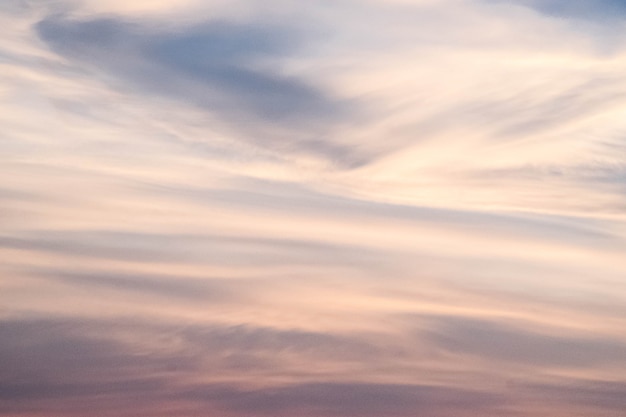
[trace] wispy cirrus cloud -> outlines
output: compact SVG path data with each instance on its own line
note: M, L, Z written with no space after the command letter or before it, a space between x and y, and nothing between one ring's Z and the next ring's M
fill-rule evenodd
M466 355L475 355L487 361L499 361L546 367L592 367L601 365L620 366L625 360L625 342L617 338L609 338L596 335L558 335L536 325L537 329L526 329L513 323L471 319L460 317L448 317L434 320L432 335L434 343L451 352Z
M70 59L78 66L83 65L112 77L132 91L139 89L138 94L159 95L197 106L217 115L233 129L243 131L244 136L269 148L299 149L321 154L332 160L349 163L358 156L351 156L346 148L322 139L329 127L341 120L342 115L352 111L347 102L302 77L288 74L279 64L300 49L306 35L302 29L272 22L233 22L216 20L194 24L190 26L157 28L156 24L148 21L127 21L120 17L81 20L60 16L50 16L37 23L36 30L41 39L57 52Z
M583 0L566 1L560 0L546 0L542 1L534 0L522 0L510 3L524 5L535 9L550 16L567 19L572 18L587 20L598 20L603 21L615 19L623 19L626 15L626 7L622 1L616 0L603 0L599 1Z
M0 5L0 22L6 33L0 40L0 258L0 303L0 414L33 416L278 415L329 416L384 415L562 417L575 415L614 416L621 404L626 323L624 153L626 87L620 6L607 2L551 2L388 0L297 3L292 1L32 1L9 1Z

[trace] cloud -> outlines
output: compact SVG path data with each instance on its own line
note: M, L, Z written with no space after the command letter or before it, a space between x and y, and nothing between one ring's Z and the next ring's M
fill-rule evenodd
M547 84L493 101L489 98L479 99L455 109L439 118L441 124L453 114L461 117L454 117L455 122L468 123L488 130L494 141L505 142L526 137L532 137L561 129L572 124L582 124L587 120L618 108L626 100L626 93L621 79L599 75L597 79L589 78L579 81L574 85L564 87L552 92Z
M466 224L480 225L485 232L511 234L546 240L587 242L591 245L603 245L615 240L616 236L605 230L595 221L581 218L571 219L565 216L531 216L518 213L492 212L459 208L434 207L371 201L319 190L307 185L283 181L262 180L248 177L231 177L228 183L221 187L207 187L188 185L146 184L141 188L152 194L175 200L182 200L195 203L202 206L222 204L229 208L243 208L255 210L265 210L283 215L309 217L338 218L344 222L357 217L367 221L401 221L416 225L424 224L463 229ZM497 172L491 175L503 176L507 173Z
M133 370L151 366L160 367L171 358L138 354L115 338L121 333L110 332L115 328L114 323L100 320L50 318L48 319L3 319L0 323L0 331L3 336L1 346L4 372L3 377L4 384L10 381L45 381L56 378L61 382L78 382L82 379L93 380L105 379L111 376L111 372L118 378L127 378L133 375ZM128 332L139 331L143 328L135 321L129 320L124 327ZM99 371L90 373L90 369Z
M537 331L503 321L474 319L463 317L447 317L433 320L433 330L428 332L428 336L435 345L452 353L477 357L489 362L494 361L522 364L526 366L571 368L590 368L609 365L617 365L626 362L626 343L620 339L593 335L581 335L557 334L538 325Z
M86 403L105 415L130 406L138 410L155 410L162 407L191 405L218 406L233 411L257 406L267 398L266 412L281 408L308 407L333 389L309 387L251 392L218 382L231 378L236 381L242 373L255 374L259 379L271 381L271 375L316 378L310 363L324 364L329 371L336 364L374 361L380 353L377 348L353 336L267 328L243 325L233 326L210 324L171 322L153 323L130 318L122 321L96 319L50 318L46 319L5 319L0 322L0 355L3 373L0 379L0 409L13 412L48 409L70 414L82 412ZM381 387L383 396L393 398L396 387ZM340 397L328 399L327 407L341 408ZM363 400L358 392L350 394L347 389L344 396L348 399ZM214 382L199 384L199 380Z
M216 402L221 410L229 412L278 416L294 415L339 416L378 416L382 415L409 416L417 414L432 416L456 416L467 415L467 410L484 415L497 415L497 407L503 402L495 396L477 391L422 385L343 383L311 383L253 390L246 390L212 386L200 387L196 390L183 393L184 397L200 401Z
M179 275L173 276L154 274L131 274L127 272L118 273L112 272L95 272L61 271L48 270L42 273L34 273L48 281L60 282L78 288L84 288L90 291L99 292L103 290L107 290L119 293L152 296L170 300L177 298L186 302L202 302L221 303L234 301L237 297L226 281L213 277L204 279L192 278L187 278Z
M546 402L555 403L568 404L572 405L579 410L595 410L587 412L602 412L599 410L620 414L626 407L626 384L622 381L598 380L591 379L587 380L556 380L551 383L521 384L518 388L538 396L544 397Z
M626 15L626 4L621 0L573 0L569 1L565 0L523 0L517 2L535 9L548 15L561 18L592 19L590 20L623 19Z
M380 372L397 352L369 342L356 335L343 335L243 325L233 326L205 323L151 322L134 319L123 320L49 319L5 319L0 322L0 355L3 372L0 383L0 409L4 412L47 412L51 415L74 415L97 409L100 415L134 412L138 416L151 415L164 408L193 416L208 412L240 415L375 416L382 415L413 416L417 413L435 417L478 415L497 416L508 410L522 410L533 401L549 402L554 409L567 409L573 403L599 411L620 409L624 384L607 382L581 382L571 379L545 383L531 383L532 378L514 378L505 390L494 388L484 389L480 378L458 368L453 383L399 383L350 380L345 372L345 364L367 365ZM600 358L586 360L603 341L550 336L507 326L499 327L491 322L455 318L434 320L439 336L429 339L448 351L447 355L431 358L429 368L432 373L436 361L447 358L444 364L455 364L449 354L480 355L490 363L511 360L519 364L540 366L561 365L570 370L581 364L597 365ZM618 345L596 352L623 363L623 356L616 357ZM425 358L406 356L398 365L403 366ZM255 376L255 384L240 379L242 373ZM468 376L473 382L473 388L465 387ZM406 376L413 375L416 369L405 369Z
M332 369L333 364L368 362L384 355L384 350L355 334L344 335L295 329L283 329L243 323L232 325L209 321L167 320L157 322L131 317L122 320L99 318L59 318L5 319L0 322L0 332L4 337L0 347L5 368L4 383L14 380L32 382L54 380L56 374L58 382L71 383L82 381L89 383L105 380L123 380L136 377L147 378L163 372L194 378L208 369L222 372L216 378L245 370L263 375L282 372L285 376L295 371L305 376L309 371L307 361L316 360Z
M353 164L359 163L359 157L344 147L325 140L324 135L348 110L347 103L333 97L331 93L300 76L289 74L281 68L281 62L298 55L304 41L302 30L269 22L231 22L223 20L208 21L190 26L158 28L160 23L140 20L128 21L120 17L111 17L79 20L52 14L35 25L37 35L55 51L78 65L112 76L128 90L175 99L187 105L193 105L215 114L232 129L241 133L249 140L266 147L287 150L301 150L324 156L340 163Z
M215 235L200 233L177 234L141 232L124 230L113 230L43 230L26 233L22 236L0 236L0 247L38 252L51 253L59 256L82 257L105 261L121 260L147 263L156 262L164 264L181 262L232 266L259 265L257 266L276 264L276 257L280 256L280 265L309 265L321 262L330 265L350 264L356 261L364 261L374 255L370 249L358 244L345 244L308 239L288 238L276 238L259 236Z
M27 0L0 5L0 21L7 35L0 38L0 124L7 139L0 142L0 192L2 227L0 238L0 297L4 315L0 326L0 414L57 417L72 415L125 416L420 416L434 417L590 415L608 417L620 410L626 346L624 338L624 145L625 61L620 42L622 9L598 1L599 12L588 2L382 0L318 2L236 0L180 1Z

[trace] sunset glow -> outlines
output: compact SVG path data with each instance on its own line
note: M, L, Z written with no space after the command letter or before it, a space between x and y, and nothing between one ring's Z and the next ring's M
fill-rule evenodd
M0 325L0 416L13 417L475 417L624 417L626 403L626 3L614 0L263 0L5 0L0 3Z

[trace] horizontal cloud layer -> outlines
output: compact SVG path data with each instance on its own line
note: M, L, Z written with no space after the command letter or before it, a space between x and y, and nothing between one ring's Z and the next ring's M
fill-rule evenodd
M2 126L0 192L0 415L47 416L393 416L615 417L625 407L626 317L625 117L626 92L622 8L617 2L452 0L295 2L291 1L78 1L69 2L9 1L0 6L0 118Z

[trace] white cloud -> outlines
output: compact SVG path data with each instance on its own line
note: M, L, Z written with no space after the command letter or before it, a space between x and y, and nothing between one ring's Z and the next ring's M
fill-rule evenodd
M611 36L527 8L504 2L449 1L233 2L107 2L87 0L73 3L28 2L0 15L8 34L0 39L0 159L1 255L3 262L0 294L8 316L62 316L180 322L196 326L248 326L334 334L362 331L363 343L384 346L379 361L322 362L320 372L298 369L297 354L261 382L272 387L286 369L307 380L335 381L348 372L355 381L416 382L416 375L429 374L430 381L444 386L480 383L486 374L502 385L523 368L528 382L546 382L550 372L575 372L578 367L543 370L517 365L495 370L481 358L446 355L424 343L404 351L427 326L427 316L466 318L466 323L493 323L487 329L503 340L544 341L549 350L572 340L584 348L603 345L583 329L600 329L609 346L622 346L626 225L624 213L626 58L619 44L606 45L621 29L612 29ZM317 98L333 114L285 123L262 112L281 85L293 93L294 102ZM206 74L203 60L176 62L172 49L159 61L152 48L199 33L203 43L227 43L241 35L239 52L193 47L218 64ZM88 26L102 18L131 24L119 45L103 44ZM264 92L238 90L241 74L226 87L219 84L229 69L256 76ZM251 33L289 37L291 49L260 49ZM33 26L45 18L63 35L50 41ZM592 368L594 377L620 380L622 369ZM222 290L234 297L201 298L212 289ZM244 372L230 368L228 377L250 383ZM207 22L221 22L228 30L214 35ZM224 96L201 102L202 95L218 91ZM556 329L562 334L552 339L542 334ZM410 330L405 317L420 319Z

